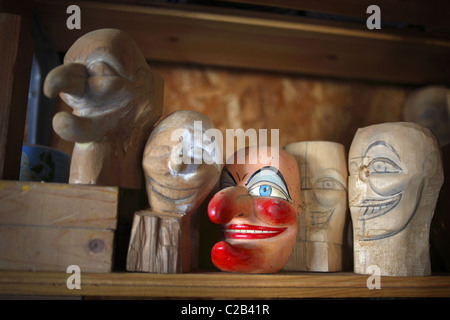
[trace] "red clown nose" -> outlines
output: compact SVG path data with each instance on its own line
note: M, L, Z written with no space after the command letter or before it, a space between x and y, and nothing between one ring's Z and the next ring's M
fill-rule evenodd
M208 208L208 214L211 221L217 224L226 224L232 220L236 216L244 216L250 214L253 210L253 203L251 198L248 194L248 190L242 186L230 187L222 190L215 195L214 196L209 203Z

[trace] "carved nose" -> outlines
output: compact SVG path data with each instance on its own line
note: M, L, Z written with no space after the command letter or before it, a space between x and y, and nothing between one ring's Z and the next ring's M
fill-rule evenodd
M63 92L69 94L73 96L80 97L85 94L86 86L86 80L88 76L87 69L83 64L77 63L67 63L69 64L64 64L56 68L49 72L44 82L43 90L45 95L50 98L56 97L59 93Z
M245 187L240 186L236 187L232 187L224 189L215 194L208 206L208 215L211 221L218 224L225 224L231 221L234 217L238 216L242 217L251 214L253 211L253 203L252 198Z

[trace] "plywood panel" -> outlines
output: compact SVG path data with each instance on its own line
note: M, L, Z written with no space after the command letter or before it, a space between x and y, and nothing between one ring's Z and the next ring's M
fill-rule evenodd
M295 75L206 67L200 67L150 62L151 66L165 78L165 98L163 117L179 109L195 110L206 114L212 119L216 127L221 130L225 139L227 129L268 129L269 134L271 129L279 130L280 146L297 141L320 140L339 142L348 148L357 129L364 126L377 123L401 120L403 102L410 89L408 87L309 77Z

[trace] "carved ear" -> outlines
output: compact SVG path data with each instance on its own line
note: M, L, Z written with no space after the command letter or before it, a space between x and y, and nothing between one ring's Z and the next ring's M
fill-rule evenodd
M138 88L144 88L142 87L148 86L149 78L149 69L143 65L136 70L135 77L135 87Z
M433 177L438 171L440 167L440 155L438 151L433 151L427 155L422 165L422 169L429 177Z

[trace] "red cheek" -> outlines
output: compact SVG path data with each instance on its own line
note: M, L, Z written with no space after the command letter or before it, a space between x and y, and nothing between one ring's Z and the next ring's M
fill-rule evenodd
M291 225L297 223L297 215L292 205L288 202L286 200L273 198L262 198L254 198L257 214L261 220L273 225Z

